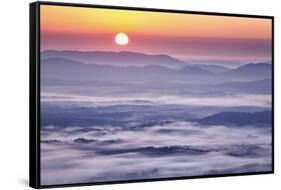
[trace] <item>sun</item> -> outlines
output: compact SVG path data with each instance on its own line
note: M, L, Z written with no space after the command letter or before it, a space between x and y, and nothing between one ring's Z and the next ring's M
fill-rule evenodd
M119 45L123 45L121 46L126 45L127 45L129 41L128 35L124 33L118 33L117 35L116 33L115 39L115 43Z

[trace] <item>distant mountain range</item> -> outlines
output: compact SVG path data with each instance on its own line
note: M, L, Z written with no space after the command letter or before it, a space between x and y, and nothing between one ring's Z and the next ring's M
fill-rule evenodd
M78 81L91 80L122 81L126 80L153 81L186 81L195 82L206 81L212 83L217 83L223 81L227 82L234 81L245 82L262 80L271 78L271 64L264 63L250 64L243 65L237 68L233 69L217 65L191 64L189 65L182 61L167 55L151 55L133 52L100 52L60 51L49 50L41 52L41 62L42 76L45 78L59 80L57 79ZM223 86L233 86L246 87L253 84L226 84ZM266 83L269 81L264 81L262 82Z
M197 67L203 69L216 74L221 73L227 72L231 70L230 68L222 66L216 65L209 65L199 64L195 64L192 66Z
M270 78L268 77L272 75L272 69L271 64L263 63L259 63L253 64L255 63L251 63L239 67L237 68L224 73L225 76L237 78L242 77L246 77L255 80L255 79L266 78Z
M157 81L175 79L179 79L186 78L194 76L207 76L212 75L212 73L203 69L190 66L186 66L182 69L178 70L168 68L163 66L153 65L146 66L140 67L135 66L121 67L110 65L90 64L86 64L79 62L63 58L50 58L46 59L41 59L41 70L45 72L41 72L41 76L46 79L69 80L83 81L84 80L103 80L108 81L112 80L117 81L131 80L150 81L148 80Z
M61 58L89 64L100 64L104 65L104 64L116 66L136 66L140 67L152 65L156 65L163 66L176 69L178 68L182 68L188 64L182 61L167 55L162 54L158 55L151 55L142 53L123 51L119 52L101 51L86 52L78 51L63 51L47 50L40 53L42 59L56 58Z
M231 125L240 126L251 125L262 124L266 124L268 125L272 123L272 112L270 111L263 111L261 112L255 112L251 113L247 112L223 112L217 113L207 117L198 120L199 123L205 125L216 125L233 126Z
M189 64L200 65L217 65L232 69L244 65L243 63L235 61L225 60L190 60L185 61Z

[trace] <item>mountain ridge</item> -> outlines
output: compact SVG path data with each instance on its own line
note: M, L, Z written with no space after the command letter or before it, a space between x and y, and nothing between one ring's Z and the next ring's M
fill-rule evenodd
M44 58L40 61L42 62L41 67L44 71L42 74L43 77L58 79L62 79L66 80L76 78L78 81L83 80L89 80L100 79L122 81L127 80L152 80L157 81L174 79L178 78L196 76L203 76L211 75L213 74L202 69L193 67L187 66L182 69L172 69L164 66L156 65L150 65L142 67L134 66L120 67L112 65L104 64L87 64L80 62L62 58L52 58L44 59Z
M41 58L53 58L55 57L60 58L64 58L89 64L91 64L94 62L97 64L106 64L124 66L134 65L138 66L153 65L160 65L165 66L171 68L181 68L188 65L186 62L165 54L148 54L136 52L124 51L117 52L111 51L76 51L64 50L60 51L56 50L46 50L41 52Z
M252 63L246 64L234 69L227 68L222 66L214 65L199 65L191 64L189 65L168 55L161 54L155 55L124 51L118 52L105 52L99 51L93 52L65 51L47 50L42 52L41 61L42 59L42 67L51 72L51 64L54 69L54 73L64 72L74 76L78 74L80 75L81 80L91 80L90 76L97 78L106 76L115 80L119 80L121 75L121 80L124 80L133 78L144 79L146 75L148 80L151 79L160 81L163 80L183 80L185 81L192 80L192 82L208 81L211 83L219 83L220 81L231 82L248 82L256 80L262 80L271 77L271 65L267 63ZM104 54L100 57L96 55L100 54ZM54 74L50 72L50 76L54 76ZM88 75L87 79L82 75ZM116 56L111 57L112 54ZM139 55L141 58L137 59ZM113 77L118 75L120 77ZM105 59L105 62L101 61ZM64 65L68 63L70 65ZM92 73L88 70L92 70Z
M271 124L272 122L272 113L271 111L251 112L234 112L228 111L230 112L220 112L203 118L198 120L197 122L204 125L223 125L230 126L234 125L235 126L241 126L257 124Z

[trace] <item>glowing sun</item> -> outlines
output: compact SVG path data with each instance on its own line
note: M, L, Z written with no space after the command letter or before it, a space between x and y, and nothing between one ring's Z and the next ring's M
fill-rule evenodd
M128 36L126 35L128 34L122 33L118 33L117 35L116 33L115 39L115 43L119 45L124 45L128 44L129 40Z

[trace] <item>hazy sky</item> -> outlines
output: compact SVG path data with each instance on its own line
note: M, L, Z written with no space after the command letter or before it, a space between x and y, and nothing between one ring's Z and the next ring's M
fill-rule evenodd
M249 18L187 14L177 14L141 11L136 11L105 9L85 8L63 6L45 5L41 5L41 50L51 49L60 50L105 51L128 51L141 52L151 54L168 54L172 56L186 60L227 60L243 62L259 62L271 60L271 19ZM129 38L129 45L121 46L116 44L114 40L115 36L118 32L123 32L127 34Z

